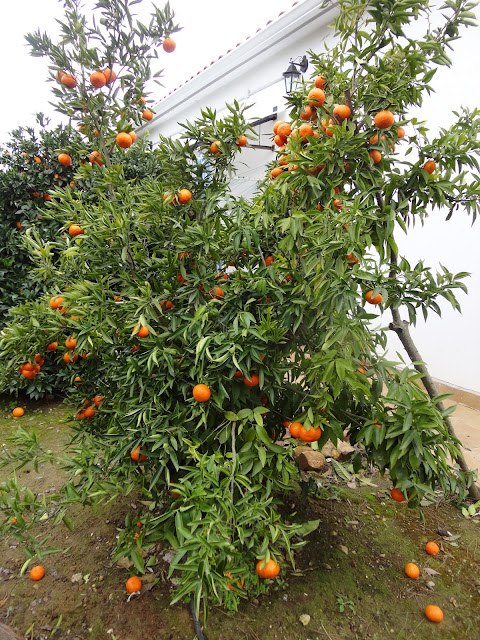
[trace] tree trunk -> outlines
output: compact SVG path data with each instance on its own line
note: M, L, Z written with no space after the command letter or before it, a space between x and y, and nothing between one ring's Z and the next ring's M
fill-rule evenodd
M438 393L434 382L428 371L427 367L423 364L423 360L410 334L408 323L402 320L398 309L391 308L393 321L389 326L391 330L395 331L414 366L417 371L422 374L422 382L430 398L433 399ZM462 470L467 473L470 471L461 450L459 451L456 461ZM480 491L474 481L469 488L469 496L476 501L480 500ZM454 427L449 417L445 417L444 420L450 435L456 438ZM444 412L445 408L442 402L436 402L436 406L440 412Z

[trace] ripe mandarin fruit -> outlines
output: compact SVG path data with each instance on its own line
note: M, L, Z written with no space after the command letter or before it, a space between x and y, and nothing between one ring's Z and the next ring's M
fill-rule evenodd
M325 100L325 94L323 90L318 88L314 88L309 92L307 100L309 105L313 107L314 106L320 106L324 104Z
M311 125L307 124L304 124L299 127L298 133L300 140L304 140L307 137L309 137L313 135L313 129Z
M91 407L90 406L86 408L83 413L85 418L89 418L95 416L96 413L95 410Z
M139 577L134 576L134 577L129 578L126 583L126 588L129 593L133 593L138 592L141 590L142 583Z
M303 427L300 429L298 437L305 442L313 442L319 440L321 436L321 431L320 426L316 428L312 427L308 430Z
M344 104L340 104L335 107L333 111L333 115L338 119L342 121L349 118L351 114L351 108Z
M72 75L68 74L64 74L61 78L61 83L66 87L71 89L76 87L76 81L75 79Z
M52 352L56 350L58 346L58 342L53 342L49 344L46 349L47 351Z
M405 131L403 127L399 126L397 130L397 136L400 138L404 138L405 136Z
M270 175L271 173L271 179L273 179L283 173L283 169L280 167L275 167L275 168L271 170Z
M279 126L276 132L277 136L279 136L285 140L290 136L292 131L291 126L289 123L284 122L279 125Z
M57 296L57 297L52 298L49 302L50 307L55 310L59 308L62 304L63 303L63 299L61 296Z
M274 141L275 145L276 145L282 149L285 145L286 141L286 139L277 134L274 139Z
M219 287L214 287L216 288L210 290L209 295L209 296L212 300L213 298L218 299L222 298L224 295L224 291Z
M256 565L256 571L259 577L266 579L271 579L275 578L278 574L280 570L280 565L271 558L267 563L265 560L259 560Z
M302 428L304 428L302 424L298 422L292 422L289 426L289 430L292 437L297 438L299 438L300 433Z
M433 605L427 605L425 609L425 614L428 620L437 623L441 622L443 620L444 616L443 612L439 606Z
M70 337L66 340L65 341L65 345L67 349L71 350L75 349L76 345L76 339Z
M75 224L71 224L68 230L70 235L73 237L84 234L84 231L79 225Z
M20 407L17 407L13 409L12 413L14 417L20 417L24 415L24 409Z
M243 378L243 374L242 371L237 371L235 372L233 377L236 379L238 379Z
M408 563L405 567L405 572L408 577L412 579L416 579L419 577L420 573L419 567L416 564L412 563Z
M380 151L376 150L370 150L369 153L370 157L372 158L373 162L374 165L378 164L381 160L382 159L382 155Z
M96 164L100 166L104 165L103 164L103 163L100 152L96 150L93 150L89 157L89 160L91 164Z
M74 379L74 385L78 387L82 381L81 377L80 376L76 376Z
M90 75L90 83L96 88L101 88L105 86L107 81L105 76L103 72L99 71L96 71Z
M258 385L259 383L259 376L255 373L253 373L249 378L246 376L243 377L243 381L246 386L253 387Z
M237 142L238 146L243 147L247 145L248 141L247 137L244 135L239 136L239 137Z
M392 498L397 502L404 502L405 500L404 496L403 495L400 491L400 490L396 488L392 488L390 492Z
M164 40L162 46L165 52L170 53L174 51L176 47L176 44L174 40L170 37L169 37Z
M153 119L153 115L152 111L147 109L148 110L144 110L142 114L142 118L147 121L151 121Z
M382 294L379 293L373 297L372 296L373 290L369 290L365 295L365 299L368 303L373 305L377 305L381 303L383 298Z
M431 160L430 160L426 162L423 167L425 171L426 171L430 174L431 174L435 171L436 167L436 165L435 161Z
M128 131L128 135L130 136L133 144L136 140L137 136L135 132L133 131L129 132Z
M314 83L316 88L323 89L324 89L326 83L326 79L322 76L318 76L315 80Z
M211 392L208 386L204 384L197 384L193 389L192 394L195 400L202 403L209 400L211 396Z
M183 189L179 191L178 197L178 201L182 204L187 204L190 200L192 197L192 193L187 189Z
M279 126L282 124L284 124L284 121L282 121L278 120L275 124L273 128L274 135L275 134L277 134Z
M149 331L148 327L144 326L135 325L134 330L136 336L139 337L146 337L149 335Z
M220 141L216 141L211 143L210 149L211 153L215 155L219 153L220 153L221 149L220 150L221 145Z
M44 569L41 565L36 565L38 566L33 567L30 572L30 576L33 581L37 581L42 579L43 578L45 574L45 570Z
M392 112L388 110L384 110L379 112L375 115L374 122L375 126L381 129L386 129L390 127L394 122L394 116Z
M434 542L428 542L426 545L426 552L430 555L437 555L440 551L440 549L438 545Z
M68 352L67 352L63 354L63 359L65 363L69 363L74 362L78 359L78 355L76 354L72 354Z
M106 81L107 86L108 85L114 82L116 78L116 73L112 70L108 68L102 72L105 77Z
M140 446L139 446L131 452L131 459L135 461L136 462L138 462L140 455ZM140 463L144 461L149 457L144 454L142 454L140 459Z
M353 253L351 253L346 255L347 262L349 265L353 265L358 263L359 262L358 258L355 257Z
M68 154L64 153L60 153L58 156L58 161L61 165L66 167L71 165L72 161L71 157Z
M120 147L124 149L126 149L130 147L133 143L132 137L127 133L125 132L119 132L116 137L116 144Z

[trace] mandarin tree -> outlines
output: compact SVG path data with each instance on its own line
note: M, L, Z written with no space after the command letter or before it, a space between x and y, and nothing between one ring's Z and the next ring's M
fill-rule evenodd
M297 524L283 520L278 502L301 479L293 455L299 440L315 450L348 437L356 446L350 469L358 472L371 462L392 478L394 499L415 508L438 489L463 496L473 477L447 460L458 456L458 442L445 423L446 413L416 384L421 374L406 366L402 371L384 357L386 330L373 328L372 307L407 308L414 322L416 309L435 311L439 295L452 301L463 278L447 273L436 276L423 263L412 268L398 253L392 233L415 215L421 220L430 212L429 205L461 207L476 215L479 181L462 173L476 167L478 113L463 113L452 128L429 142L426 125L406 120L408 106L420 102L437 65L448 62L445 51L461 26L470 22L468 2L445 7L445 25L413 41L404 33L410 20L435 9L426 2L371 2L363 6L344 0L336 24L338 45L322 54L312 54L316 76L291 97L291 126L279 129L283 156L275 176L269 170L252 203L231 195L229 179L249 128L243 107L234 102L223 119L206 107L175 141L162 137L152 155L157 177L131 180L110 154L118 131L109 120L100 132L101 154L79 168L81 178L95 177L96 190L87 200L57 188L49 213L66 230L73 224L80 228L54 265L47 251L42 254L44 270L55 278L53 309L46 298L38 303L36 320L7 326L0 337L5 368L11 372L58 337L60 327L73 382L69 400L77 411L68 466L73 479L64 486L65 501L89 503L137 490L143 509L127 516L118 540L116 557L129 556L137 574L155 563L156 542L168 542L176 553L170 567L181 575L172 601L192 596L197 611L209 601L237 605L239 598L264 591L264 579L276 579L315 523ZM17 450L4 457L2 464L49 458L30 431L15 434ZM87 119L104 106L106 86L91 90L86 82L74 87L88 103ZM77 59L83 79L110 60L98 46L94 58ZM401 137L400 125L419 159L401 158L393 148ZM128 72L116 78L130 99L137 78ZM67 58L54 63L78 79L79 71ZM443 177L422 169L427 157L436 160ZM95 32L75 13L79 34ZM126 44L121 59L128 69L130 50ZM376 165L369 153L373 147L383 156ZM98 2L101 12L120 3ZM21 495L16 493L15 513L21 512ZM463 140L461 147L446 143L456 137ZM73 18L67 11L67 31Z

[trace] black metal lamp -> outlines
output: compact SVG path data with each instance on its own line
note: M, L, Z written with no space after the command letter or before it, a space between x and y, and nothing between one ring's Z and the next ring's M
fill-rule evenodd
M282 74L284 78L285 84L285 89L288 96L294 90L294 86L303 72L304 74L308 67L308 61L306 56L300 57L300 56L294 60L290 59L289 68Z

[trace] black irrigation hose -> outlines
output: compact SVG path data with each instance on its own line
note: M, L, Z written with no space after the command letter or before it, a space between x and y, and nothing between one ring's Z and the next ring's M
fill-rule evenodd
M191 598L189 602L190 610L193 622L195 632L198 639L199 640L205 640L201 627L201 626L196 616L194 605L194 600Z

